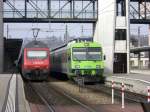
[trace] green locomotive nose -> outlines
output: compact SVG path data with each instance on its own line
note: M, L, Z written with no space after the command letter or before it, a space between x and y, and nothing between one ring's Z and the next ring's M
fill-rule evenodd
M101 47L91 46L91 44L87 44L89 45L85 47L86 46L78 47L80 46L76 47L77 46L72 47L72 58L71 67L73 70L75 74L75 75L88 76L98 76L102 75L103 68L103 64L102 53Z
M102 49L101 45L97 43L92 41L88 42L84 41L81 41L77 42L71 42L66 45L63 46L55 49L52 52L53 67L52 67L54 71L59 72L59 71L65 74L67 74L68 78L72 79L75 78L80 75L81 76L87 77L88 80L97 81L99 81L103 75L104 65Z
M78 75L83 75L81 76L85 75L89 75L93 76L96 75L100 75L100 70L98 69L90 69L92 70L88 69L86 70L84 69L77 69L79 70L75 70L75 74Z

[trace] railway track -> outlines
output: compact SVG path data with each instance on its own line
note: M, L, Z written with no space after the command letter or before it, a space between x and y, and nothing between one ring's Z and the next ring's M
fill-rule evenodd
M39 97L44 103L46 106L47 107L49 108L47 109L51 112L55 112L55 110L53 106L52 107L53 104L48 102L46 98L39 93L32 85L31 83L30 86Z
M44 110L46 112L55 112L55 111L52 106L53 105L50 105L44 97L35 89L33 85L29 82L27 83L26 81L25 85L24 89L25 87L25 93L27 101L28 100L31 112L42 112Z
M113 110L115 110L115 112L119 112L121 111L120 105L120 101L117 99L121 99L119 95L117 96L116 94L116 104L114 105L111 104L111 93L111 88L108 88L104 86L96 85L85 85L84 87L88 89L82 92L84 93L81 92L82 96L87 95L89 91L90 92L93 92L95 96L95 94L94 92L98 93L101 97L101 98L96 97L99 101L99 103L94 103L88 102L91 100L86 100L86 97L82 97L77 93L73 94L66 89L66 88L76 86L75 88L77 91L79 90L77 85L75 83L68 81L70 82L63 82L53 79L55 80L50 80L50 82L30 82L25 84L25 91L26 99L28 100L31 110L31 112L78 112L76 111L83 112L97 112L101 111L114 112ZM131 112L134 110L133 109L138 110L140 110L135 112L143 112L142 109L140 102L133 100L129 98L129 99L126 98L125 102L127 105L126 104L126 109L125 111ZM100 103L104 101L105 102L106 100L110 102L106 105L103 105L106 103ZM103 94L108 94L105 96L101 96L101 92ZM108 105L110 109L112 108L112 110L107 110L108 109ZM110 98L105 99L104 97L110 97ZM97 100L94 97L94 99L93 101ZM128 96L125 92L125 94L128 98ZM91 93L89 94L90 96L91 98ZM120 94L119 91L118 94Z
M84 83L80 81L79 83L76 81L67 81L66 83L74 85L78 85L79 89L79 90L81 93L83 88L83 90L85 89L89 89L95 92L103 93L106 94L111 97L112 89L111 87L105 86L107 85L96 83L98 84L90 83L92 84L87 84L81 85ZM147 96L146 96L139 94L131 92L125 90L125 99L128 103L129 102L144 103L147 102ZM121 100L121 88L114 88L115 92L115 97L117 100ZM55 78L54 80L56 80Z
M129 102L143 103L147 102L147 96L146 96L139 94L131 92L125 90L125 100ZM86 88L92 89L96 91L102 92L111 96L111 89L113 88L104 85L102 84L99 84L95 85L85 85L85 89ZM115 97L119 99L121 99L121 87L120 89L118 88L114 88L115 93Z
M83 84L84 82L79 81L81 82L76 81L72 82L71 81L68 83L75 84L79 85L80 88L86 88L91 89L95 91L101 92L102 93L107 94L111 96L112 90L111 92L112 88L108 86L107 86L104 84L98 84L100 83L94 84ZM130 103L130 101L133 102L142 103L146 103L147 101L147 96L146 96L139 94L135 93L125 90L125 100L129 101ZM121 88L114 88L115 92L115 94L114 94L116 98L120 99L121 97Z
M63 96L64 96L74 102L87 110L87 111L92 112L96 112L94 109L84 102L82 102L77 98L76 98L69 94L61 90L56 89L53 87L49 85L48 84L49 88L53 88L54 91L55 89L55 91Z
M28 82L30 83L25 84L26 96L30 103L29 104L32 112L43 112L43 109L46 112L62 112L69 111L74 112L78 111L83 112L96 112L95 110L88 105L87 105L83 103L77 99L66 93L59 91L55 88L52 87L45 82L39 83L32 83ZM39 101L31 101L32 98L37 100ZM30 93L26 93L29 92L30 90ZM30 95L32 96L27 96ZM33 96L34 94L34 98ZM33 103L34 102L36 103Z
M54 79L54 84L52 79L50 82L50 84L54 85L54 87L59 87L61 92L63 90L78 98L78 99L87 103L90 103L87 105L92 105L93 109L97 111L97 112L100 111L114 112L113 110L114 108L115 112L119 112L123 110L120 110L121 104L121 92L119 89L117 94L115 94L115 103L113 106L111 103L111 88L105 87L107 86L102 86L102 84L101 84L96 87L97 85L90 85L78 86L82 88L80 90L77 85L77 84L71 81L63 82L65 81L59 81L58 80L59 84L55 84L58 82ZM134 95L133 93L131 97L129 94L125 93L126 98L125 100L126 110L123 111L127 111L130 112L134 111L139 112L143 112L142 109L141 102L131 99L130 98L134 97ZM90 99L91 95L91 91L95 97L96 95L96 98L92 97L94 100L92 100ZM72 85L70 88L75 88L71 90L73 91L72 93L71 91L70 93L69 86L66 85ZM90 97L83 97L83 95L87 95L89 96L90 94ZM111 109L112 107L112 110L111 110L107 110L108 106ZM75 92L76 89L79 93ZM95 100L98 99L99 99L99 101ZM74 94L73 92L74 92L76 93ZM97 94L98 92L99 96ZM82 89L83 87L83 91ZM116 104L116 108L115 106ZM98 105L98 109L97 107Z

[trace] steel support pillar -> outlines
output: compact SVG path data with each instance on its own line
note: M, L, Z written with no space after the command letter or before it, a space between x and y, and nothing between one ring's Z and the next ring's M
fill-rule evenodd
M25 0L25 18L27 18L27 1L29 0Z
M94 14L93 12L93 18L95 18L95 1L93 1L93 10Z
M126 23L126 33L127 37L126 35L126 40L127 44L126 42L127 53L126 51L127 55L127 73L130 73L130 18L129 14L131 13L129 11L130 7L129 9L130 4L130 0L125 0L125 4L126 10L125 9Z
M140 5L140 0L138 3L138 12L142 11L141 10ZM138 15L140 20L140 13Z
M140 69L141 68L140 63L140 51L138 54L138 69Z
M148 55L149 60L148 67L150 70L150 52L149 50Z
M3 0L0 0L0 18L1 16L0 21L0 73L4 72L3 71L3 62L4 58L3 60L4 56L3 57L4 53L4 47L3 34Z
M94 36L96 28L96 23L91 24L93 25L92 29L93 31L92 34L94 38ZM93 39L93 40L94 40L95 39Z
M48 9L48 16L50 19L51 15L51 0L46 1L48 2L47 4L48 6L47 5Z
M75 0L73 0L73 9L72 14L73 12L73 19L75 16Z
M73 11L72 6L72 0L70 0L70 18L72 18L72 9Z
M147 16L147 5L146 7L147 3L146 0L144 0L144 15L146 20Z

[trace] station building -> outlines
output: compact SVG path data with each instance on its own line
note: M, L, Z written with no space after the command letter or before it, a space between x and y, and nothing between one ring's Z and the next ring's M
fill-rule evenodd
M98 5L99 9L98 14L98 21L96 24L94 38L94 40L102 44L104 53L106 57L105 64L105 73L111 74L116 73L129 73L129 33L130 29L129 24L130 26L129 13L129 0L99 0Z
M138 54L131 53L130 56L130 69L134 69L133 70L137 69L144 70L148 70L150 66L149 56L149 52L141 52ZM139 39L138 35L136 40L138 41L135 43L139 43L140 45L134 43L130 41L130 47L131 49L139 46L141 47L144 46L150 46L150 28L149 31L149 35L143 36L141 34L140 39ZM138 56L139 55L141 56Z

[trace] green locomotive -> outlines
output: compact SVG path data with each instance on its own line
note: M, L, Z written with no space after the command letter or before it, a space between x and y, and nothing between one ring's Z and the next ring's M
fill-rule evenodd
M50 54L52 63L52 67L51 68L52 72L58 72L62 73L67 74L68 78L71 79L78 77L76 76L80 76L84 77L85 82L98 82L102 80L103 80L104 62L103 54L101 45L96 42L86 41L73 41L65 45L60 47L52 50Z

